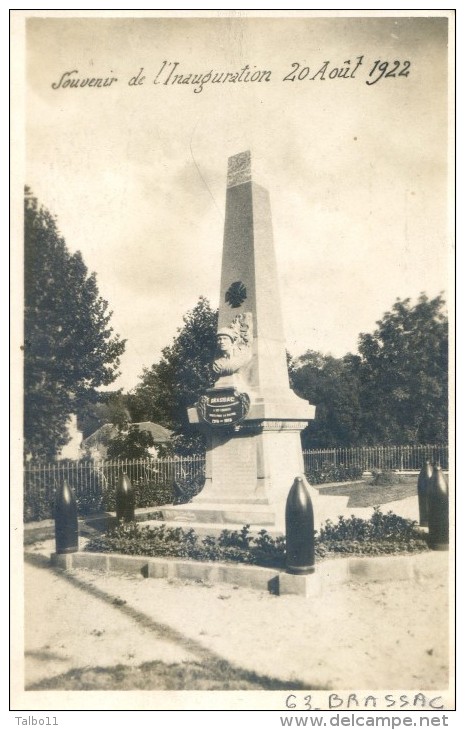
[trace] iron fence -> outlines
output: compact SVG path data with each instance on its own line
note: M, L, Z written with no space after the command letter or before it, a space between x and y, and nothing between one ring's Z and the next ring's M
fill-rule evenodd
M115 508L115 491L119 475L124 472L128 475L135 489L137 507L166 505L178 501L185 501L203 486L205 475L205 455L196 455L185 457L169 457L153 459L100 461L65 461L36 465L26 465L24 471L24 521L40 520L53 517L53 506L57 487L66 479L75 492L80 512L86 514ZM392 469L403 471L419 470L427 458L441 464L443 468L448 469L448 445L432 445L428 446L382 446L307 450L303 451L305 471L308 475L314 471L330 465L337 467L358 467L365 471Z
M370 446L313 450L307 450L303 451L305 470L306 474L320 467L324 464L331 464L335 466L354 467L361 467L363 471L384 470L415 471L421 468L427 458L436 463L440 463L444 469L448 469L449 464L448 445L428 445L392 446Z
M181 499L183 490L194 482L201 484L204 478L205 458L202 454L188 457L169 457L157 459L90 461L61 461L47 464L27 465L24 470L24 521L40 520L53 517L53 508L57 487L65 480L73 487L76 497L80 513L84 514L107 510L114 510L115 494L118 479L121 473L126 473L135 489L137 507L171 504L177 499Z

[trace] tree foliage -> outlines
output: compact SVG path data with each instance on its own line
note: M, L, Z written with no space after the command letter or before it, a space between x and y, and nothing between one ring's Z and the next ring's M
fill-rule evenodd
M25 300L24 375L25 409L24 422L25 454L35 459L53 459L68 440L66 424L69 415L79 410L84 403L96 399L96 390L99 386L111 384L118 375L119 358L124 351L125 344L110 326L111 313L105 300L99 296L95 273L89 274L79 251L71 255L59 232L55 218L43 208L26 187L25 204Z
M112 459L125 459L129 460L150 458L151 454L149 449L154 446L154 442L152 434L145 430L140 430L138 423L121 425L116 436L108 442L107 458Z
M391 310L384 314L373 334L361 334L359 340L359 355L353 359L353 366L360 382L360 402L363 420L362 429L366 443L432 443L447 441L448 399L448 326L444 299L440 296L430 299L423 293L416 304L412 304L411 299L397 300Z
M431 299L422 294L415 305L409 299L397 300L390 311L385 313L373 334L360 334L358 354L338 358L310 350L294 360L287 356L291 386L297 394L316 405L316 418L303 433L303 445L307 448L324 448L382 443L387 444L439 443L447 441L447 360L448 354L447 323L442 296ZM153 420L176 432L175 446L179 451L203 448L203 444L196 430L188 424L187 410L215 380L211 367L215 344L217 316L205 299L201 298L195 308L184 317L184 325L170 347L164 349L160 361L144 371L140 384L128 398L127 403L134 420Z
M82 432L84 439L88 437L104 424L110 423L116 426L121 427L125 425L132 420L131 412L129 406L129 394L124 394L121 389L116 391L106 391L98 393L98 402L87 402L77 411L79 427Z
M140 383L131 395L130 408L133 418L138 421L150 420L174 431L177 451L190 451L204 448L204 443L197 429L188 423L187 409L195 404L200 394L213 385L215 377L211 367L216 343L217 312L212 309L207 299L201 296L195 307L183 317L184 326L180 328L171 345L164 348L159 362L144 370Z
M304 448L327 448L354 445L358 442L360 434L360 419L359 382L348 358L339 359L313 351L309 351L290 363L290 379L292 387L297 394L316 406L315 418L304 431L302 436Z
M397 300L390 311L385 313L372 334L362 333L359 338L358 355L349 354L340 359L310 351L293 361L290 373L293 386L297 393L317 406L315 420L304 432L305 445L311 447L351 446L362 444L390 444L441 443L447 441L448 391L448 327L444 299L440 296L430 299L423 293L414 305L410 299Z

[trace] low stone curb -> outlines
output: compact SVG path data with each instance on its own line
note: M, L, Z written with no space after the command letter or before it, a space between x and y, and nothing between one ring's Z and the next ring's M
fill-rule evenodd
M104 553L77 552L66 554L52 553L51 562L53 566L68 570L83 568L108 572L133 573L141 574L147 578L160 578L188 580L217 583L227 583L276 593L278 572L274 569L263 568L256 566L211 562L198 562L185 560Z
M420 581L442 574L447 576L448 566L448 552L429 552L412 555L372 557L351 557L324 561L317 565L316 572L310 575L293 575L273 569L256 566L208 562L104 553L78 552L66 554L52 553L51 564L55 567L66 570L83 568L105 572L136 573L148 578L161 578L232 584L281 595L292 594L310 598L320 595L325 589L335 584L350 582L382 582L400 580L411 580Z

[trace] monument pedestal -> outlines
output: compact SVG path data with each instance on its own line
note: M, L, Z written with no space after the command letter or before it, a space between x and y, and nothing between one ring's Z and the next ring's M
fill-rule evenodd
M243 522L253 525L259 516L259 524L263 524L263 515L268 515L267 523L281 529L284 524L284 507L289 489L296 477L304 474L300 432L307 425L307 421L279 420L251 420L247 419L230 430L208 428L207 436L206 477L204 489L193 499L193 505L208 505L211 510L223 511L223 506L227 506L229 511L240 506ZM261 506L259 510L250 510L251 505Z
M225 507L241 515L242 524L263 525L263 517L267 514L266 523L282 531L284 527L284 508L289 490L297 475L305 478L300 434L314 415L315 408L296 396L288 387L252 389L235 374L219 378L215 386L202 396L197 406L188 410L189 422L198 424L206 436L206 477L204 489L192 502L193 506L207 505L211 512L217 511L220 519ZM250 510L251 505L261 506L259 510ZM241 404L246 403L244 412L240 414Z

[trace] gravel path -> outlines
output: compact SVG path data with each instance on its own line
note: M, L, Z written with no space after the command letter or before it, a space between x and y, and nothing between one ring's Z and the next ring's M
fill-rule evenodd
M448 683L447 579L441 574L422 583L403 581L384 583L350 584L334 586L317 599L306 599L296 596L277 596L228 585L206 585L79 570L69 574L53 570L47 561L54 544L49 542L29 547L26 552L25 574L25 684L28 689L54 677L59 688L61 676L73 670L94 668L137 667L146 662L160 661L164 664L183 666L190 662L206 663L220 659L230 666L286 682L300 682L308 688L337 689L420 688L424 690L445 688Z

